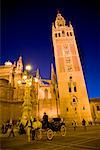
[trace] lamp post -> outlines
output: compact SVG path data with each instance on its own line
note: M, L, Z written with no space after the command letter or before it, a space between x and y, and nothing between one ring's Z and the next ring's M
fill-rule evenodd
M30 128L31 124L30 126L30 122L32 115L32 109L31 98L30 94L32 83L32 77L28 75L28 72L30 67L28 66L28 70L27 67L26 65L26 69L27 69L24 73L23 76L23 81L25 85L24 100L24 102L22 106L23 108L22 116L22 120L21 120L23 124L24 122L24 124L28 121L27 133L28 137L28 142L30 142L30 131L31 129Z
M37 117L39 120L39 102L38 93L39 87L38 89L39 84L39 80L36 76L35 78L36 88L36 94L37 106Z

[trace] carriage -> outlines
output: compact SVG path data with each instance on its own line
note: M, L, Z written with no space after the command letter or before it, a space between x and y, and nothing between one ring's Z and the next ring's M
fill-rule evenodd
M66 134L66 127L64 122L63 122L61 118L53 118L51 122L48 122L47 128L46 126L45 129L42 125L42 129L37 129L36 132L35 137L36 135L36 139L41 140L43 136L43 135L47 135L46 136L48 140L52 140L53 138L57 131L58 132L62 135L60 136L65 136Z

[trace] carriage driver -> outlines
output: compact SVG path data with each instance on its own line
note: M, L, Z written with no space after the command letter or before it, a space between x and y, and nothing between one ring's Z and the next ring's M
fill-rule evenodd
M42 124L42 128L44 129L48 128L48 114L47 116L46 112L44 112Z

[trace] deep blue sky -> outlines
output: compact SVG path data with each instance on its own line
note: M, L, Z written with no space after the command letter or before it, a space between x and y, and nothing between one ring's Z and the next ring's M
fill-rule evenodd
M1 50L1 56L0 63L3 64L7 60L11 60L12 62L18 59L19 56L22 55L24 64L31 63L34 69L38 67L43 78L50 78L50 63L53 62L54 64L54 60L51 31L52 23L55 19L58 8L67 21L71 21L74 28L76 38L80 55L85 78L88 91L89 98L96 97L100 97L100 17L99 0L90 0L92 1L86 0L39 0L2 0L1 22Z

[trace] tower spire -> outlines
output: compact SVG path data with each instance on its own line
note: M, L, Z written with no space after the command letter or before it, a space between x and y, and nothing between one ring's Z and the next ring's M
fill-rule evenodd
M56 76L53 65L51 62L51 79L52 83L56 83Z
M60 12L58 8L57 10L57 14L61 13Z
M22 57L20 56L17 62L17 70L20 72L22 72L23 68Z
M36 74L36 76L39 80L40 76L39 69L37 67Z

